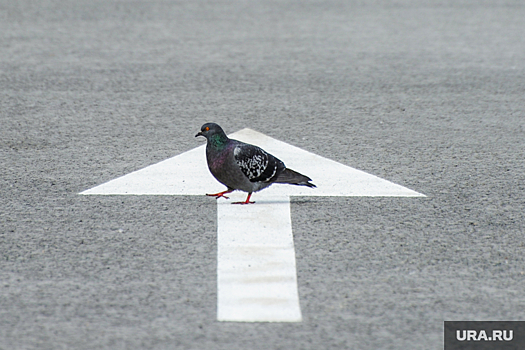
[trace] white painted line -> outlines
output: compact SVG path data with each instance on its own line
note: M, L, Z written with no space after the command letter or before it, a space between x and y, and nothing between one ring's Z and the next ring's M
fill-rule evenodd
M252 198L256 203L252 205L230 205L234 201L240 201L246 198L244 193L230 193L230 200L218 199L218 321L259 322L301 322L301 316L298 295L289 196L353 196L426 197L419 193L375 176L303 150L249 129L244 129L229 136L239 140L257 145L284 161L287 166L312 178L318 188L314 189L298 186L275 184L261 192L254 193ZM80 193L86 195L201 195L223 191L225 188L214 179L207 168L205 157L205 144L185 153L105 183Z
M272 196L257 200L255 205L231 205L231 200L218 199L218 292L217 317L219 321L262 322L300 322L301 320L297 283L295 257L291 221L289 196ZM240 193L237 200L242 200L245 195Z

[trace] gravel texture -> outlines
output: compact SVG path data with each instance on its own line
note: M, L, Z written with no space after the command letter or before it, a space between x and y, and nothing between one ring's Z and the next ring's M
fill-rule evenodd
M443 320L525 320L525 156L525 4L521 1L140 1L21 1L0 0L0 349L443 349ZM246 127L423 193L428 198L293 198L292 213L303 323L220 323L216 321L216 204L212 198L163 196L79 196L79 192L203 144L193 136L206 121L218 122L229 133Z

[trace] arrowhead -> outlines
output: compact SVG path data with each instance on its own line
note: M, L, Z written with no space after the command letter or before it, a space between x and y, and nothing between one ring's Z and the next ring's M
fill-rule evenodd
M317 189L281 184L275 184L257 194L258 198L265 195L314 196L382 196L405 197L425 197L424 195L404 187L356 169L344 165L277 140L250 129L244 129L228 136L244 142L257 145L285 162L286 166L310 177L317 186ZM100 185L80 193L86 195L203 195L207 193L223 191L224 187L213 178L207 167L205 155L205 144L192 150Z

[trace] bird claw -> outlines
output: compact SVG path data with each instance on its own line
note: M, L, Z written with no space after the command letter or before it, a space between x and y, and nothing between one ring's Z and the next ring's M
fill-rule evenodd
M242 205L247 204L251 204L255 203L254 201L250 201L250 196L251 198L252 193L250 192L247 197L245 201L241 202L234 202L231 204L240 204Z
M218 194L206 194L206 196L209 196L216 197L216 199L221 198L229 199L230 198L226 196L221 193L216 193Z
M208 196L216 197L216 199L221 198L229 199L230 198L224 195L224 194L233 192L233 190L227 190L225 191L213 194L205 194Z
M244 201L242 202L234 202L231 204L238 204L242 205L247 204L253 204L256 202L254 201Z

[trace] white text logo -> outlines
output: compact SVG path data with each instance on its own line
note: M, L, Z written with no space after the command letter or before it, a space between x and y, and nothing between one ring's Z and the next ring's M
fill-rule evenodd
M492 330L492 333L487 334L486 330L480 330L479 332L475 330L456 330L456 337L458 341L511 341L513 338L513 330Z

